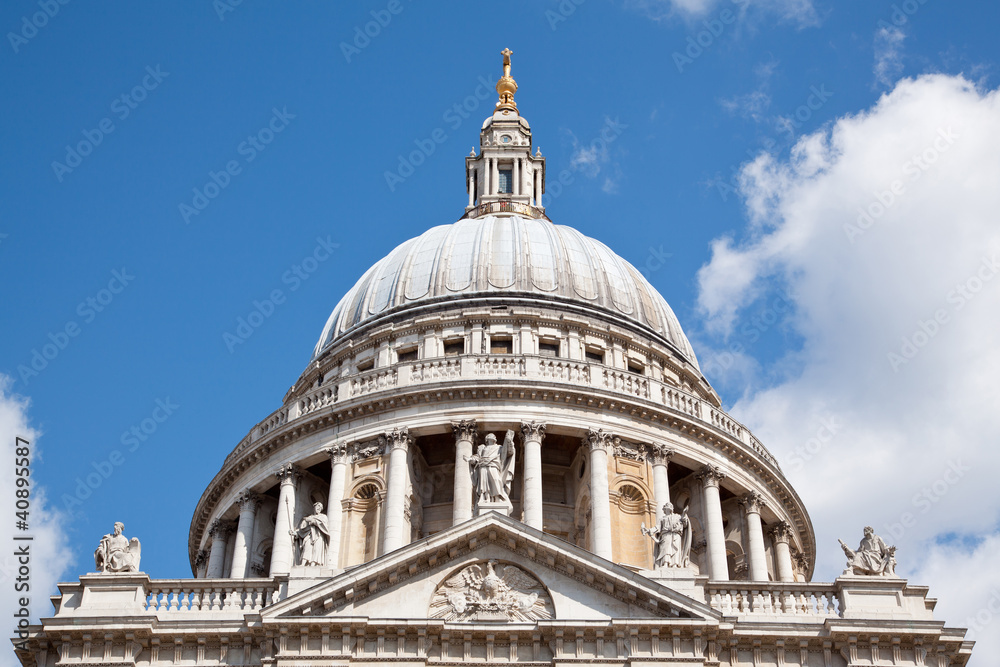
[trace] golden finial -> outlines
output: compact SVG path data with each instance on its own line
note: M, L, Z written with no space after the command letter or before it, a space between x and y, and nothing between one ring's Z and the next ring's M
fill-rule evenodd
M516 105L513 98L518 86L510 73L511 66L510 57L512 52L509 48L505 48L502 52L503 58L503 74L496 84L496 89L499 95L499 100L496 106L498 110L502 110L505 114L512 110L517 114Z

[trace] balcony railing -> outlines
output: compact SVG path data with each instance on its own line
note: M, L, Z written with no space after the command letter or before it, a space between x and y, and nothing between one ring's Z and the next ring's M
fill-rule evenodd
M328 384L308 392L296 401L277 410L255 426L226 459L226 463L236 458L249 446L275 429L323 408L358 397L376 395L381 392L402 390L407 387L433 383L509 378L599 389L654 403L729 435L778 469L777 461L747 428L704 399L659 380L640 374L608 367L600 363L535 355L482 354L409 361L355 375L336 384Z

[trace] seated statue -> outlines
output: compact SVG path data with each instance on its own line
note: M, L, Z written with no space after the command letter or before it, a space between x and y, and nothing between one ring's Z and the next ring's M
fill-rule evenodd
M123 536L124 523L116 521L113 534L107 534L102 537L100 544L94 554L96 568L101 573L118 573L139 572L141 550L139 540L134 537L130 540Z
M852 550L840 539L840 543L848 559L848 563L843 575L885 576L896 577L894 569L896 564L895 554L896 546L887 546L883 539L875 534L872 526L865 526L864 531L864 536L857 550Z

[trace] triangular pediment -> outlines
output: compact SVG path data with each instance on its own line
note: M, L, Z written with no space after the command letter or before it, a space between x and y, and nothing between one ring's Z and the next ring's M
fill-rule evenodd
M511 591L523 591L525 600L530 598L539 614L530 618L597 619L622 618L720 620L722 615L703 603L622 566L603 559L590 552L500 514L491 513L463 523L313 585L262 611L262 618L334 616L381 618L441 618L441 599L464 582L478 590L489 572L513 584ZM453 612L444 620L455 620Z

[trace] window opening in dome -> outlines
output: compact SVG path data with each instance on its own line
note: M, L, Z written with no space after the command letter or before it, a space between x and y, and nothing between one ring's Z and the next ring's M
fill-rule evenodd
M628 371L633 373L640 374L640 375L644 373L644 367L640 364L629 359L628 364Z
M491 337L490 342L490 352L493 354L513 354L513 341L511 337Z
M403 362L416 361L418 357L418 351L416 347L413 347L405 350L401 350L397 353L397 357L399 362Z
M363 362L359 362L357 365L357 371L360 372L371 370L374 368L375 364L374 360L368 360Z
M590 348L585 350L585 356L588 361L599 363L604 363L604 355L603 351L598 350Z
M512 169L498 169L499 176L498 183L498 192L502 194L511 194L512 192L513 179L512 174Z
M444 342L444 355L447 357L452 357L461 355L465 353L465 341L461 339L455 339Z
M544 356L559 357L559 343L550 341L539 341L539 354Z

